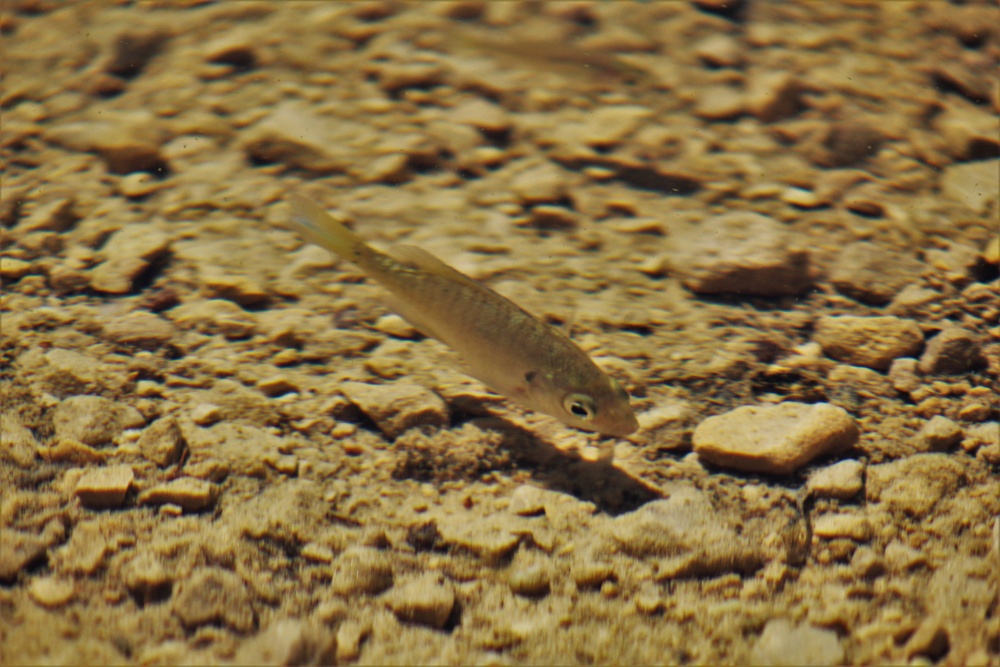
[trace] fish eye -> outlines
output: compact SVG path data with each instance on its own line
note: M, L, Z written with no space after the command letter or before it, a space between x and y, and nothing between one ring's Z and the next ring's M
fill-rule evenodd
M571 394L566 397L563 402L564 409L573 416L586 421L592 421L597 413L593 399L589 396L582 394Z

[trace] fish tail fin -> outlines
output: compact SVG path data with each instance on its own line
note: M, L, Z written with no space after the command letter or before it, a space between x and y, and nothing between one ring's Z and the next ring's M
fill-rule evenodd
M292 211L290 222L292 228L308 241L322 247L344 259L356 262L365 245L361 239L312 200L297 194L291 194L288 198Z

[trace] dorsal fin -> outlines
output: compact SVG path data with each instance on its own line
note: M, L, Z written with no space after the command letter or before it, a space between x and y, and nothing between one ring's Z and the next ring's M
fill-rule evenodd
M428 273L453 281L473 286L478 289L484 289L483 285L446 264L430 253L418 247L409 245L396 245L387 249L388 254L401 263L412 265Z

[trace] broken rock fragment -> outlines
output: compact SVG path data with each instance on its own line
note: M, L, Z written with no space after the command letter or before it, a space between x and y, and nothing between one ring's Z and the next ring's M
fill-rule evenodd
M448 425L448 415L447 406L441 398L429 390L419 385L402 383L383 384L379 385L354 382L346 382L341 385L341 390L347 399L360 408L379 428L389 438L395 438L413 426L429 425L442 427Z

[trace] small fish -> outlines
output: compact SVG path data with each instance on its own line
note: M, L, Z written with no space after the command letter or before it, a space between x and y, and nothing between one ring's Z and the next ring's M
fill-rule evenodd
M564 334L533 316L509 300L449 266L420 248L404 245L393 246L387 254L374 249L312 201L296 194L289 197L293 214L291 222L302 237L357 265L388 291L387 305L427 336L433 337L452 348L464 361L467 373L521 406L553 416L569 426L615 436L625 436L639 429L626 389L598 368L590 358Z

